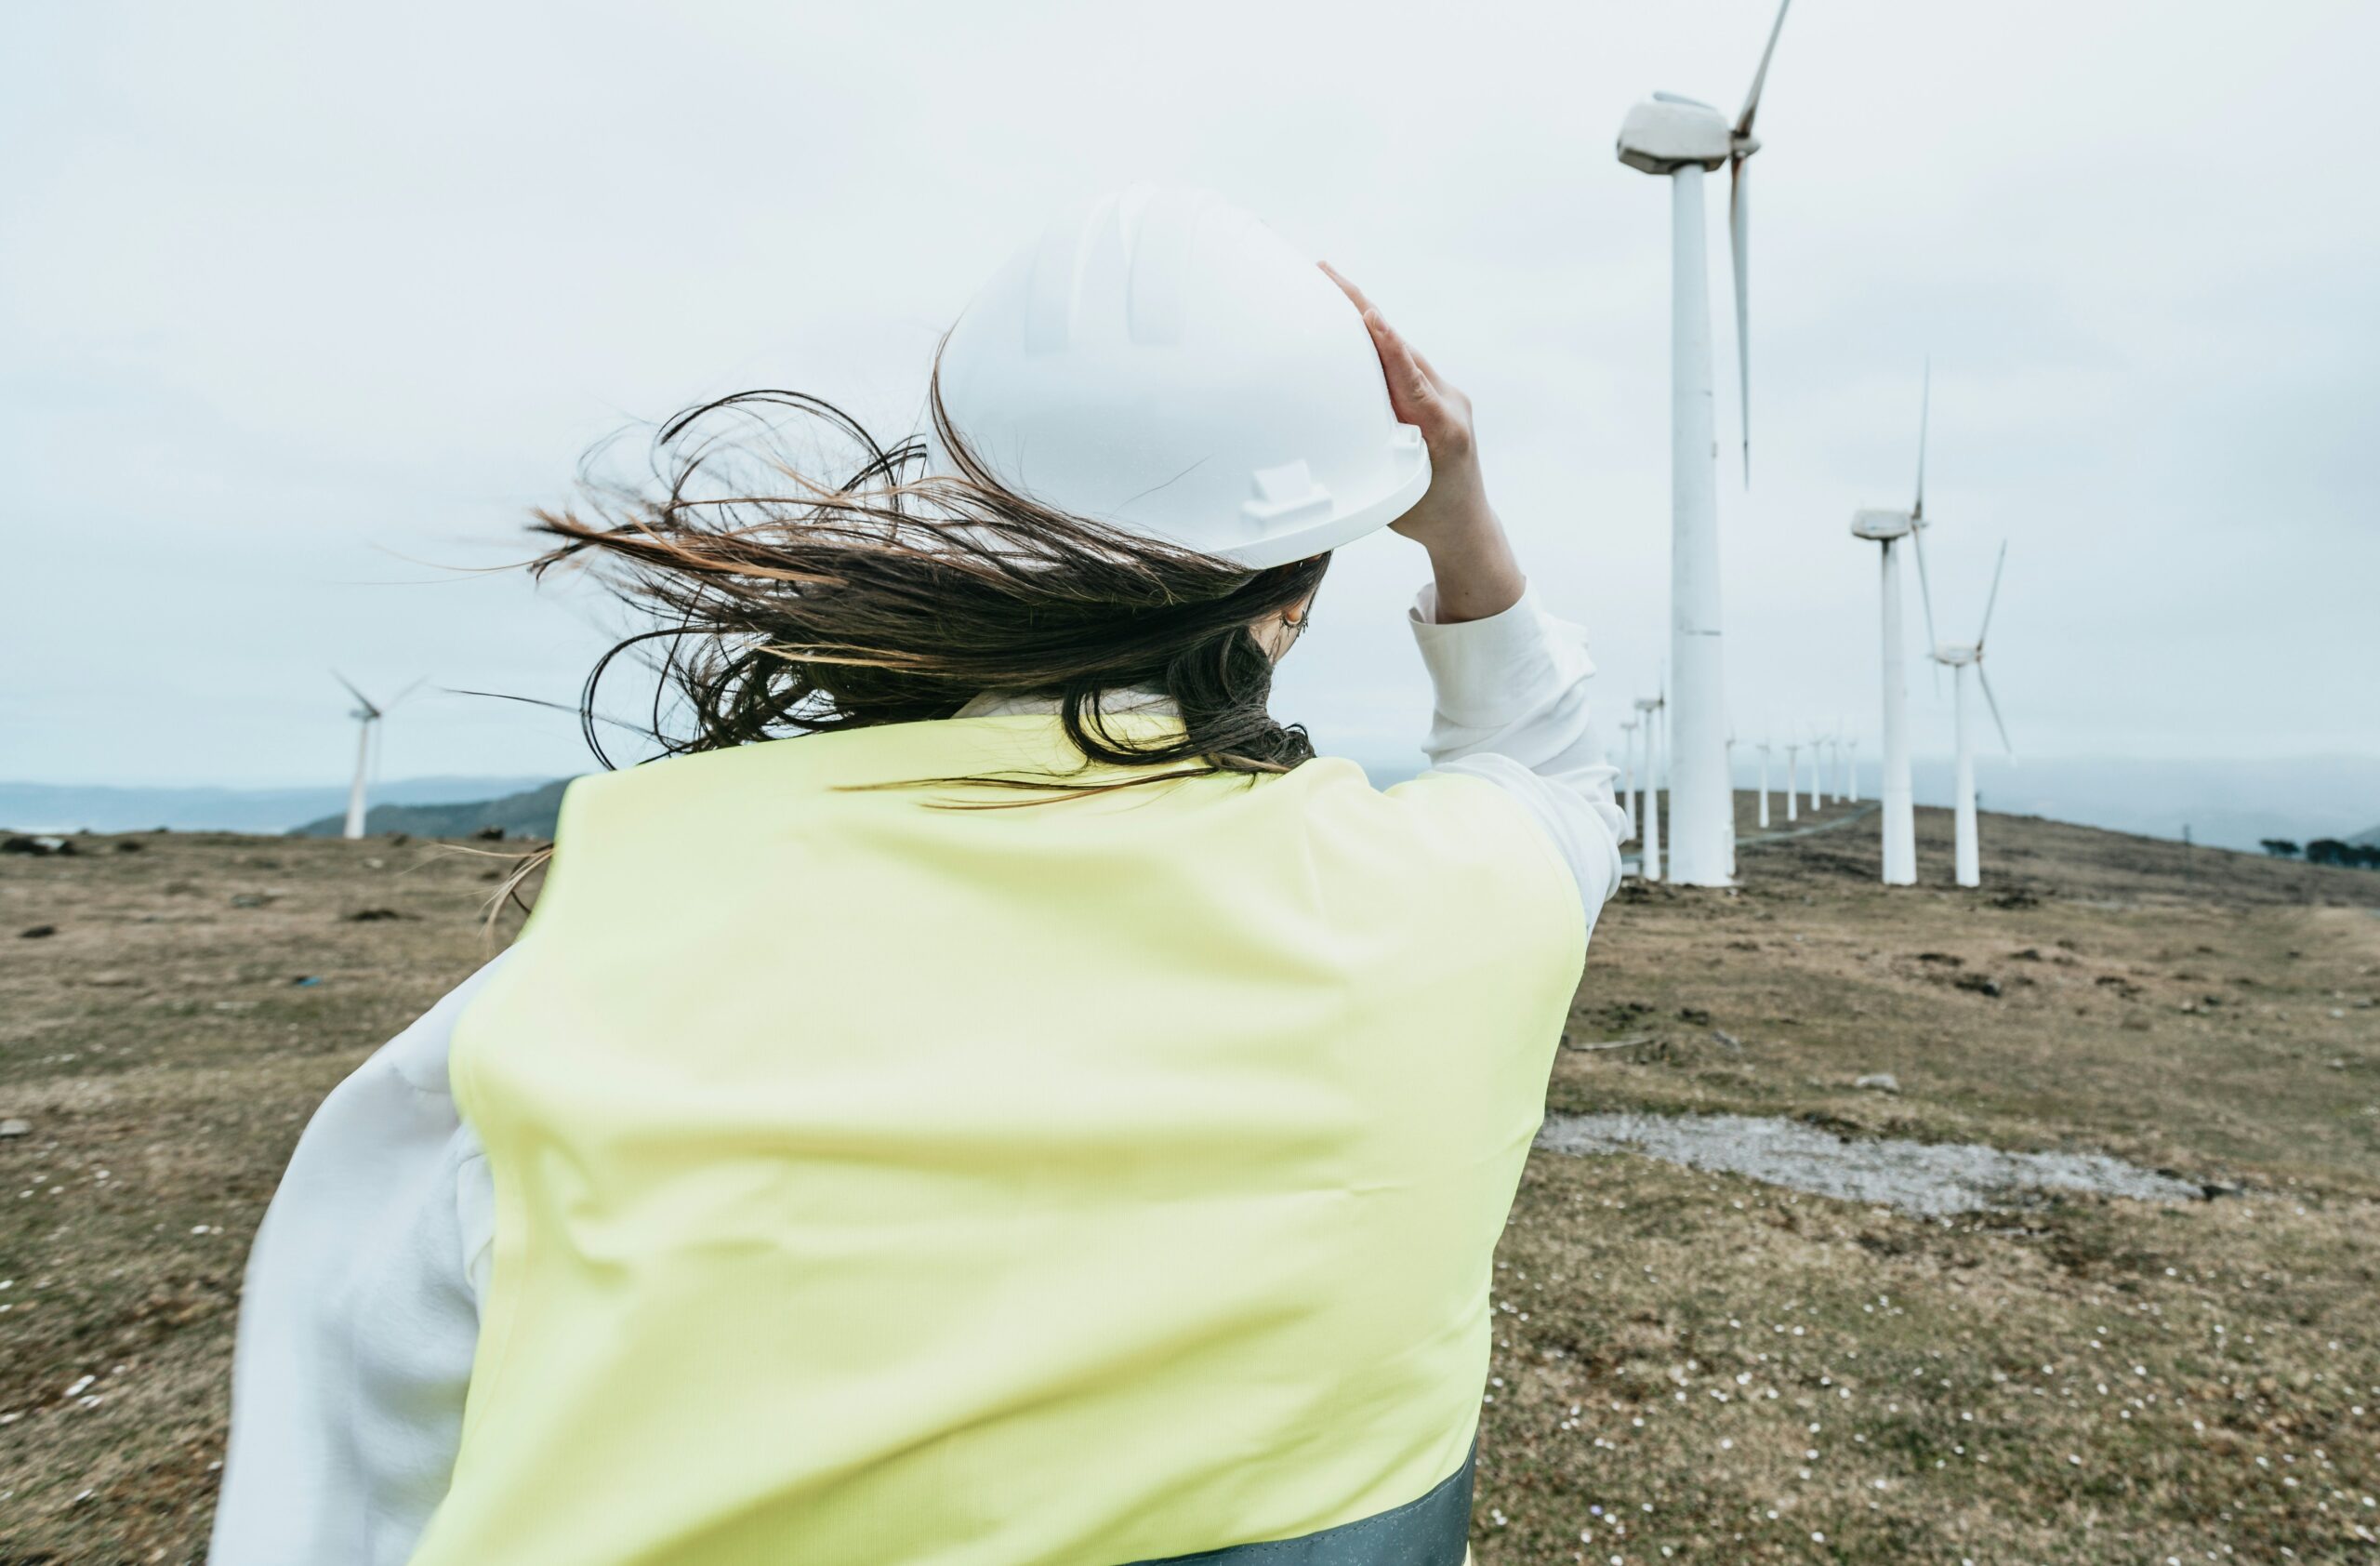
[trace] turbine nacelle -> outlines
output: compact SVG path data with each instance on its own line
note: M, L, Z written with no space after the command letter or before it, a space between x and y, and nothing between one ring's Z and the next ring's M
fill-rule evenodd
M1713 170L1756 148L1758 142L1748 135L1739 139L1733 126L1715 106L1676 94L1658 93L1629 110L1618 137L1617 156L1624 165L1648 174L1667 175L1686 165Z
M1953 667L1979 662L1981 655L1980 644L1942 644L1937 646L1930 656L1937 662Z
M1912 531L1915 524L1911 512L1882 509L1863 509L1855 512L1849 528L1854 537L1866 540L1884 542L1905 537Z

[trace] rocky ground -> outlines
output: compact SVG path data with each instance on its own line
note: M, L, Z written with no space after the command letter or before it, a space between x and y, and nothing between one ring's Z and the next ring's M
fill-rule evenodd
M1485 1415L1476 1541L1481 1566L1543 1561L2247 1561L2380 1560L2380 875L2286 865L2045 823L1986 816L1986 888L1948 888L1948 817L1921 812L1922 887L1879 888L1872 821L1744 850L1740 893L1637 887L1605 913L1549 1097L1561 1116L1758 1116L1858 1144L1907 1142L2122 1159L2155 1178L2149 1201L2013 1188L1982 1211L1915 1212L1625 1152L1538 1152L1497 1266L1499 1343ZM76 839L74 855L0 856L0 1564L198 1560L221 1448L226 1363L244 1248L305 1117L333 1082L504 940L518 919L482 926L495 846L177 835Z

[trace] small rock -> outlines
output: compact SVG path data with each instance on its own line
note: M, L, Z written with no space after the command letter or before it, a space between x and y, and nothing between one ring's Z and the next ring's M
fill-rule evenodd
M1712 1015L1705 1009L1694 1007L1682 1008L1678 1015L1681 1020L1690 1024L1708 1026L1712 1020Z
M74 855L79 851L70 840L53 835L16 835L0 842L0 852L32 855Z
M142 851L145 846L141 842L132 839L120 839L114 844L114 850L119 853L131 853Z
M16 1138L29 1135L33 1129L30 1122L21 1119L11 1119L0 1120L0 1138Z
M305 975L293 978L292 986L298 988L311 988L320 987L324 982L323 978L317 975Z
M1956 967L1964 965L1964 959L1952 954L1931 951L1925 951L1916 954L1916 960L1923 962Z
M402 920L412 917L395 909L387 908L367 908L344 915L347 922L366 922Z
M58 933L58 926L46 923L25 928L20 932L20 938L42 938L51 936Z
M254 909L265 907L271 900L267 895L252 893L233 894L230 899L230 906L241 909Z
M1980 994L1990 998L2000 998L2003 992L1998 981L1987 975L1978 974L1965 974L1958 976L1954 981L1954 987L1962 990Z
M1874 1073L1858 1077L1854 1083L1855 1088L1898 1095L1900 1087L1895 1076L1889 1073Z
M483 827L472 835L476 841L502 841L506 835L503 827L491 825Z
M1727 1049L1739 1052L1743 1046L1741 1041L1736 1036L1726 1030L1713 1029L1712 1038Z

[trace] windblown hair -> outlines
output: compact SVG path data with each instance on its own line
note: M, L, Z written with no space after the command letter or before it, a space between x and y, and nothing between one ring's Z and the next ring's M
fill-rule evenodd
M792 735L949 717L987 689L1052 698L1070 741L1089 762L1174 768L1149 777L1288 771L1314 755L1304 729L1277 723L1267 710L1274 663L1250 627L1311 595L1327 569L1327 555L1260 571L1053 509L998 484L951 426L936 390L931 400L937 434L958 472L929 476L922 439L886 448L836 406L799 392L756 390L696 407L669 421L654 439L649 484L583 481L581 507L536 511L534 531L555 542L529 566L537 577L569 563L592 566L624 602L660 619L613 646L587 678L579 710L590 746L604 763L597 700L606 674L622 656L657 648L659 677L649 730L666 755L714 750ZM1102 722L1102 697L1133 691L1170 697L1183 719L1180 730L1114 729ZM809 446L842 447L850 476L828 484L794 455L803 434Z

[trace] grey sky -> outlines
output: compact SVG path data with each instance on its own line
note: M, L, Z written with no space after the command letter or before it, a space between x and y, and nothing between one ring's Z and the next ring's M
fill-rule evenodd
M1737 103L1769 21L1768 0L1524 6L170 6L12 7L0 60L0 522L8 536L0 669L0 776L118 782L324 781L344 775L352 739L328 664L379 692L414 679L567 699L604 639L591 605L509 577L453 573L509 559L525 507L562 496L581 448L623 422L751 384L817 390L892 430L910 425L932 341L995 262L1062 199L1144 177L1214 185L1354 275L1477 402L1494 495L1550 603L1593 630L1609 708L1652 684L1667 623L1667 190L1611 156L1620 113L1655 86ZM1755 489L1722 483L1731 702L1739 734L1842 719L1873 735L1875 552L1844 532L1855 505L1907 503L1921 356L1936 360L1931 557L1945 637L1970 635L1998 540L2013 540L1990 665L2018 744L2035 754L2380 752L2380 538L2365 478L2380 391L2380 187L2363 167L2365 73L2380 51L2380 8L2364 4L1801 2L1785 33L1763 110L1753 275ZM1421 558L1387 537L1344 551L1279 702L1337 750L1393 758L1421 728L1425 696L1399 619ZM571 722L501 703L423 696L390 723L387 773L556 773L584 764ZM1920 750L1948 747L1949 707L1913 674ZM1723 259L1712 274L1720 363L1733 356Z

